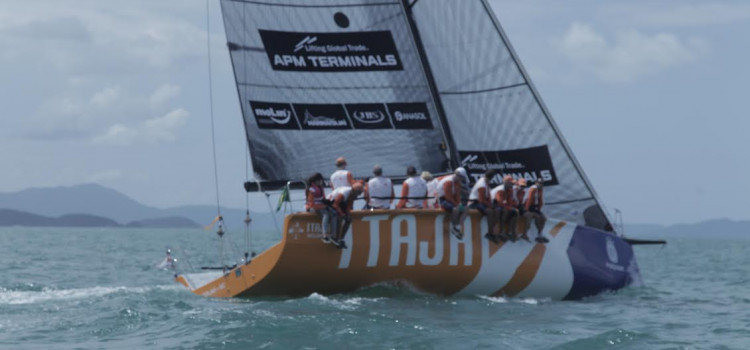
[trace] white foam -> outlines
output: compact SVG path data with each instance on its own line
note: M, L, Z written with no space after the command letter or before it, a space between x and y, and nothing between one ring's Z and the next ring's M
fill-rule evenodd
M478 297L485 300L489 301L493 303L507 303L508 301L509 300L503 297L493 297L489 296L479 295Z
M4 289L0 289L0 304L11 305L18 305L39 303L53 301L60 301L102 297L111 294L121 292L136 293L140 294L156 290L169 290L182 289L178 285L165 285L164 286L144 287L126 287L122 286L116 287L97 287L77 289L57 289L45 288L40 291L15 291Z
M354 297L348 298L341 300L333 299L317 293L313 293L306 298L312 301L319 302L323 304L331 305L339 309L344 310L354 310L358 306L362 305L363 302L374 301L378 301L384 298L376 298Z

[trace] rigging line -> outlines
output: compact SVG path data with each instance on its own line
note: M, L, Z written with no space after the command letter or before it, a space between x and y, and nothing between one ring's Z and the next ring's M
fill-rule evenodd
M439 93L442 95L452 95L473 94L477 94L489 92L505 90L528 85L525 82L524 83L520 83L506 86L502 87L491 88L479 90L465 91L445 91Z
M251 232L249 227L250 223L249 206L249 193L245 191L246 197L246 217L244 221L245 225L245 261L247 264L249 254L252 248L252 241ZM246 6L243 6L242 20L243 32L243 43L247 43L247 11ZM245 153L245 173L246 177L245 181L249 183L249 161L250 155L249 146L246 142ZM243 60L244 80L248 80L248 59ZM244 123L244 116L243 118L243 125Z
M229 1L259 5L285 7L308 8L320 8L343 7L358 7L375 6L394 5L398 5L398 2L384 2L374 3L352 4L341 4L319 5L310 5L282 3L272 3L260 1L244 0L229 0Z
M209 87L209 105L211 121L212 149L213 155L215 187L217 210L217 215L221 217L220 199L219 192L218 168L215 135L215 127L213 99L213 94L211 54L210 25L210 0L206 0L206 22L207 44L208 69Z
M423 89L427 87L424 85L400 85L364 86L352 86L330 87L314 87L282 85L261 84L253 83L238 82L237 85L265 88L281 89L300 90L366 90L389 89Z

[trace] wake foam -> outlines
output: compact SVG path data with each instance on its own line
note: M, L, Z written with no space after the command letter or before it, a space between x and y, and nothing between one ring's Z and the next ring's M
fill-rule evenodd
M62 301L104 297L108 295L121 292L139 294L160 290L180 290L182 286L174 285L161 285L163 286L141 287L126 287L122 286L116 287L103 287L99 286L90 288L72 289L60 289L44 288L40 291L17 291L0 288L0 305L19 305L40 303L54 301Z

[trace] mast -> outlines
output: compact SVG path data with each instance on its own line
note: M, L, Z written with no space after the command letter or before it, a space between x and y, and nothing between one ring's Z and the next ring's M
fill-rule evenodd
M427 59L426 52L421 39L418 28L412 17L411 7L419 0L415 0L412 4L408 4L408 0L402 0L402 4L407 22L409 26L414 42L431 95L435 105L443 134L448 150L450 168L455 170L459 165L459 158L457 149L447 120L445 111L429 63Z

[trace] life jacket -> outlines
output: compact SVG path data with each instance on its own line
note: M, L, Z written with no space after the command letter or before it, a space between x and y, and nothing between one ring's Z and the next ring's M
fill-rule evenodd
M325 195L323 188L315 184L311 184L308 189L308 194L306 198L307 200L306 205L306 209L315 208L321 208L323 205L323 200Z
M471 189L469 197L469 201L474 201L486 204L486 203L491 202L490 191L486 182L486 178L482 176L475 184ZM484 189L484 193L483 198L480 198L480 189Z
M423 208L424 199L427 195L427 185L425 181L419 177L413 176L404 181L404 184L408 186L408 192L406 193L406 197L415 198L420 198L418 199L406 199L405 206L407 208Z
M341 169L336 171L331 175L330 179L331 185L334 190L340 187L345 186L352 186L349 180L351 177L351 172L345 169Z
M378 208L389 208L390 206L393 190L391 179L381 176L377 176L370 179L367 184L368 190L369 200L368 204L373 207ZM372 198L374 197L381 197L379 198Z

